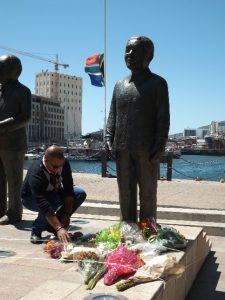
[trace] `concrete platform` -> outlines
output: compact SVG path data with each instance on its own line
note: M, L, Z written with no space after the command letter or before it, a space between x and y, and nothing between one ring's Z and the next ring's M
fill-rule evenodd
M205 181L183 180L173 179L172 181L160 180L158 182L157 204L158 204L157 210L158 218L162 223L167 224L188 225L202 227L208 235L219 236L225 236L225 183L210 181ZM120 212L119 207L117 182L116 178L103 178L99 175L93 174L89 174L73 173L74 183L84 188L87 193L87 201L82 206L79 211L79 213L93 215L93 217L102 216L109 216L112 220L119 216Z
M198 227L202 227L208 235L219 236L225 236L225 183L210 181L205 181L183 180L173 179L172 181L160 180L158 182L157 205L158 203L157 212L158 218L162 224L181 225L186 225ZM120 212L118 191L116 178L103 178L99 175L95 174L73 173L74 184L84 188L87 194L87 198L85 202L79 209L79 213L88 215L92 218L106 218L114 220L118 220ZM26 172L24 169L24 177Z
M93 291L86 291L82 277L76 270L76 263L63 264L56 260L50 259L46 253L43 253L43 245L32 245L29 241L31 224L36 215L24 212L24 221L18 224L17 228L11 225L5 226L1 226L0 237L0 251L14 251L16 255L5 258L0 258L0 300L15 300L19 299L28 300L48 299L61 300L83 299L87 296L91 294L106 292L124 296L125 298L133 300L153 299L176 300L181 300L185 298L192 284L210 249L210 243L201 228L195 227L176 226L189 240L188 246L185 252L173 252L184 265L186 270L183 276L177 279L173 278L167 282L157 281L136 286L120 293L116 290L115 285L105 287L101 279ZM92 233L109 226L118 221L102 220L97 220L85 218L77 218L77 216L72 218L71 227L71 231L80 230L85 233Z

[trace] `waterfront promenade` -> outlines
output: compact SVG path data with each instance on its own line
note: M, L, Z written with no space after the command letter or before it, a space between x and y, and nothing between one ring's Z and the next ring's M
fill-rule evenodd
M172 179L172 181L160 180L158 182L158 206L177 207L212 209L225 210L225 183L222 183L214 181L202 181L188 180ZM88 199L91 200L115 202L118 202L118 194L116 178L103 178L99 175L95 174L91 174L73 173L74 184L84 187L87 192Z
M29 243L30 231L32 221L36 214L24 209L23 220L17 227L10 225L1 227L0 236L0 251L15 251L15 256L0 259L0 299L6 300L53 299L84 299L82 293L78 295L74 290L79 288L81 278L70 265L60 264L56 261L47 259L43 251L43 245L33 245ZM199 223L203 225L212 217L211 223L215 225L215 219L221 218L218 227L223 226L225 202L225 183L182 180L160 181L158 183L158 198L159 222L191 226L195 225L196 219L200 218ZM74 173L74 183L84 188L87 193L86 207L81 208L73 217L71 221L71 230L79 230L87 232L109 226L119 219L117 182L115 178L103 178L99 175ZM212 233L208 235L212 245L212 249L187 298L189 300L201 299L208 300L225 299L225 237L217 234L224 233L223 228L219 230L213 225L210 229ZM124 295L131 300L146 299L147 285L141 285L127 291Z

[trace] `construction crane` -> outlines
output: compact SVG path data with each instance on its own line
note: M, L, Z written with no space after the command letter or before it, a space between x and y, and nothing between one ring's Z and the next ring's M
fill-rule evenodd
M41 57L42 56L37 55L27 52L15 49L0 45L0 48L8 51L12 53L15 53L30 57L36 59L37 59L48 62L54 64L54 69L57 74L58 70L58 67L61 66L65 68L69 67L69 64L67 64L59 63L58 58L58 54L56 54L56 60L53 60Z
M58 100L59 100L58 90L59 86L58 83L59 79L59 75L58 72L59 66L61 66L65 68L69 67L69 64L64 64L59 62L58 59L58 54L56 54L56 60L54 60L48 59L32 53L19 50L12 48L7 47L2 45L0 45L0 48L8 51L9 52L18 54L30 57L34 59L36 59L48 62L54 64L54 71L55 69L54 76L54 82L56 83L56 87L54 91L54 98Z

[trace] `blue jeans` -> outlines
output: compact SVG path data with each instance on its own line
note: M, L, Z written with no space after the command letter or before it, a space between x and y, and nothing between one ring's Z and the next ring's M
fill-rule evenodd
M44 214L41 212L39 208L35 197L31 195L30 197L21 198L23 206L31 211L38 212L38 216L35 220L32 225L32 231L40 236L41 232L46 230L50 232L55 233L55 231L50 225L47 221ZM51 192L46 192L45 194L46 198L50 203L56 214L59 220L64 216L65 212L64 202L63 200L64 196L63 194L63 190L61 190L61 191L57 193ZM74 213L77 209L84 201L86 198L86 194L84 190L79 187L73 187L74 196L74 200L72 213Z

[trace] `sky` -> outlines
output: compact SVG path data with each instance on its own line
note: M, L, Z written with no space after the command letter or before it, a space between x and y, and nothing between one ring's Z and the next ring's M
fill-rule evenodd
M66 69L60 68L59 73L83 77L82 133L85 134L103 128L105 112L105 93L104 88L92 86L89 77L84 71L84 60L91 55L104 52L104 46L106 41L106 118L108 114L112 94L115 82L130 74L124 62L124 52L127 41L131 36L142 35L151 38L155 46L155 56L150 65L151 71L165 78L169 88L171 122L170 134L180 133L186 128L195 128L209 124L213 121L225 121L225 41L224 37L225 25L225 0L106 0L106 40L104 26L104 0L41 0L37 1L25 0L0 0L1 13L0 55L10 53L1 48L3 46L35 54L45 58L55 60L55 55L59 54L59 62L71 65ZM54 71L54 65L48 62L13 53L21 59L23 66L23 71L19 79L24 84L34 93L35 75L43 70Z

